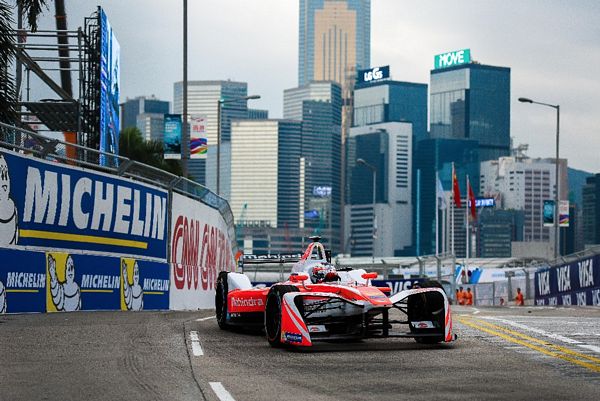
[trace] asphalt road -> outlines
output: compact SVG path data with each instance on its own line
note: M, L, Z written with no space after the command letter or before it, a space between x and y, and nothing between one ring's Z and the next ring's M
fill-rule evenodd
M432 346L420 345L409 339L387 339L341 344L321 344L309 351L301 352L270 348L262 334L247 334L219 330L211 312L109 312L0 316L0 400L291 400L521 400L597 400L600 393L600 308L476 308L457 307L454 311L454 324L460 340L452 344Z

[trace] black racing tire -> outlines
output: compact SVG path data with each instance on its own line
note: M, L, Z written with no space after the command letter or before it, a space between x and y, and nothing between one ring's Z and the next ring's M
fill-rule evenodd
M273 347L278 348L286 344L281 341L281 327L282 305L283 295L290 292L297 292L298 288L291 285L276 285L271 288L267 296L265 308L265 319L264 328L268 343Z
M228 282L227 278L228 272L224 271L219 273L217 280L216 286L215 297L215 308L216 318L218 325L220 329L225 330L229 328L226 319L228 311Z

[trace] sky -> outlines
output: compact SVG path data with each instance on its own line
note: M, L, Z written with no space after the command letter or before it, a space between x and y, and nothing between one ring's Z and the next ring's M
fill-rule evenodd
M411 82L428 83L434 55L454 50L469 48L473 59L481 63L511 68L511 134L515 144L529 144L528 155L532 157L555 157L556 115L555 109L517 102L518 97L527 97L537 101L560 105L560 156L568 158L569 166L595 173L600 171L600 8L598 0L452 0L372 0L371 11L371 66L390 65L391 79ZM249 95L261 95L261 99L252 101L248 107L268 109L271 118L282 117L283 90L298 85L298 0L188 0L188 80L211 80L228 79L247 82ZM121 47L121 101L141 95L154 95L164 100L173 101L173 83L183 78L182 43L183 0L65 0L69 29L83 25L84 17L92 15L98 5L104 7ZM54 29L53 1L40 21L40 29Z

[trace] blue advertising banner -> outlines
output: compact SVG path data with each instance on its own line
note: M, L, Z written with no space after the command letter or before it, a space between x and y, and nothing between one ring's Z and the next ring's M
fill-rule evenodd
M46 277L44 265L44 254L40 252L33 252L4 249L0 249L0 283L0 314L5 313L46 312Z
M164 117L164 141L163 139L164 155L164 159L181 159L182 126L182 116L178 114L165 114Z
M24 156L8 151L0 151L0 247L21 246L32 246L47 249L71 249L97 251L121 255L133 255L166 260L167 236L167 192L125 179Z
M169 290L170 282L169 280L170 268L169 264L125 258L121 258L121 297L121 310L125 311L130 310L136 311L141 310L165 310L169 309Z
M536 305L591 305L600 306L600 255L587 258L565 265L543 269L535 273L535 301Z
M112 28L104 11L100 8L100 107L100 139L99 150L108 153L118 154L119 134L119 101L120 79L120 47ZM114 165L114 163L110 163L104 155L100 155L100 165Z

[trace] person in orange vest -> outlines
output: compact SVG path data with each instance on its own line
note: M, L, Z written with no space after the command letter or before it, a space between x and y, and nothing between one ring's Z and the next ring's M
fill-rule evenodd
M517 288L517 294L515 298L516 304L518 306L524 306L524 297L522 293L520 288Z
M473 293L471 292L471 288L467 288L467 291L464 296L465 301L465 305L472 306L473 304Z
M456 296L457 304L462 305L466 304L465 303L465 293L463 287L461 286L457 291Z

